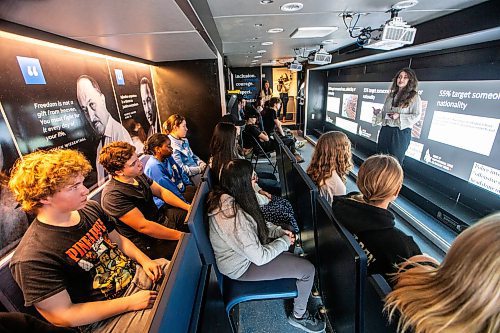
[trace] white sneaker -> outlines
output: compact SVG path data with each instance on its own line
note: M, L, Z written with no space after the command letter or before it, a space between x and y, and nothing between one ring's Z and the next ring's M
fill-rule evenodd
M305 145L305 140L301 140L303 141L296 141L295 143L295 147L298 149L300 149L304 147Z

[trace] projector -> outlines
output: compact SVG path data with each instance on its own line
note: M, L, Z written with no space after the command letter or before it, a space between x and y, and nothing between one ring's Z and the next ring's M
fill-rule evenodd
M302 64L301 64L297 62L294 62L289 65L289 70L292 71L301 71L303 67Z
M332 55L327 52L323 49L323 45L320 45L320 49L312 55L309 58L308 63L311 64L323 65L330 64L332 59Z
M380 30L373 31L370 38L364 48L383 50L392 50L413 43L416 33L416 28L411 27L399 17L394 17L382 26Z

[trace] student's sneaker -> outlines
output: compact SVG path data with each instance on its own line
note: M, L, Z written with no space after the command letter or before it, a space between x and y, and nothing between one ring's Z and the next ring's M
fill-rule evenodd
M304 161L304 160L300 154L297 153L294 155L297 163L303 163Z
M293 326L303 330L307 332L323 332L326 327L326 323L322 320L313 315L306 311L303 316L303 317L299 319L294 316L293 311L288 317L288 322Z
M302 141L298 141L295 143L295 147L298 149L300 149L304 147L305 146L305 142L303 139Z

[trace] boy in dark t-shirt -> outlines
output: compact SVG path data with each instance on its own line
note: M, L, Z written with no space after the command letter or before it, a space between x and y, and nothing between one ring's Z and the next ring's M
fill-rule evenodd
M166 219L164 212L160 211L153 200L153 196L157 196L170 205L187 211L190 206L166 188L162 187L147 176L143 174L143 167L135 152L135 147L125 142L118 142L107 144L101 151L99 161L113 178L106 184L102 192L101 203L105 212L117 220L117 226L120 232L131 240L144 252L152 258L166 257L170 256L175 248L175 242L173 246L164 240L172 240L177 241L183 233L174 229L181 229L177 222ZM184 224L184 220L179 222Z
M247 149L251 149L255 144L255 140L257 140L261 146L266 152L270 152L274 150L273 144L270 139L266 132L260 130L256 124L259 114L255 109L253 109L248 111L245 115L246 123L243 133L243 148Z
M16 162L8 185L24 209L35 213L36 217L19 244L10 262L10 267L14 278L22 290L26 306L33 305L51 323L58 326L74 327L79 326L82 330L95 332L128 331L143 331L144 319L148 317L157 295L152 286L163 276L169 261L162 259L153 261L142 252L129 240L114 230L114 225L97 203L87 200L88 190L82 183L92 167L82 154L76 151L63 149L29 154Z

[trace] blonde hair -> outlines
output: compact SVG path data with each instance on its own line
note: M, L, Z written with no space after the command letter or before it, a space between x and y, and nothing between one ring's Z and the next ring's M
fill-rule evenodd
M40 201L54 194L70 183L76 176L81 175L85 177L92 169L90 164L81 152L75 150L63 149L54 149L47 151L38 151L27 155L17 160L12 170L9 186L16 199L22 206L25 211L34 212L43 205Z
M396 312L400 314L398 325L398 331L413 330L417 333L458 332L477 333L491 333L500 332L500 212L483 219L459 235L449 250L442 264L437 268L431 268L414 263L412 268L405 270L403 265L396 277L397 281L394 289L386 298L385 311L389 311L389 316L392 321Z
M370 204L377 204L389 198L394 195L397 195L403 183L403 171L397 159L389 155L373 155L365 160L363 164L360 166L356 183L362 195L362 200Z
M343 132L335 131L323 133L317 142L311 162L307 170L308 174L315 183L319 186L323 185L326 180L331 177L334 171L335 171L345 184L347 176L353 165L352 160L351 147L351 143L347 136Z
M179 127L186 119L185 117L178 114L171 114L173 115L169 116L167 120L163 123L162 127L165 134L170 134L174 129L174 127Z

